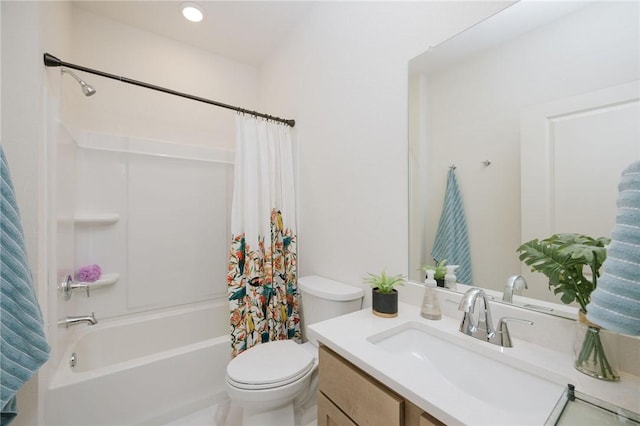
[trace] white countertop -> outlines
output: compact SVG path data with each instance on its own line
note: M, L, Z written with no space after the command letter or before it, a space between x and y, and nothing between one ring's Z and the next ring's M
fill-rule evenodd
M592 378L577 371L573 366L573 354L563 353L518 338L512 329L513 348L504 348L464 335L458 331L460 319L453 316L444 316L440 321L431 321L420 317L418 306L399 302L399 315L395 318L383 318L373 315L370 308L311 325L311 331L319 341L370 375L425 411L447 424L543 424L567 383L574 384L578 391L635 412L640 412L640 378L621 373L621 380L617 382L607 382ZM515 417L513 412L496 410L496 406L470 396L451 384L433 368L425 367L416 372L415 366L397 362L396 356L368 341L368 337L402 325L408 322L419 322L437 336L467 349L557 384L558 395L540 395L539 405L548 406L548 412L523 414Z

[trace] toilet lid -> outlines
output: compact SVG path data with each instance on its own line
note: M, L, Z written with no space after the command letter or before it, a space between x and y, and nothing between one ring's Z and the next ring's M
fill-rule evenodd
M227 378L235 385L239 387L255 387L262 388L283 385L296 380L313 368L314 356L292 340L281 340L261 344L243 352L231 361L227 367Z

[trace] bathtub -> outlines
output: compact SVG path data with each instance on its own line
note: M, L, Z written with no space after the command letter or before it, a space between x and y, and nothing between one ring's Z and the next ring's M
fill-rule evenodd
M50 383L45 400L45 421L47 425L109 425L162 424L226 399L224 382L225 368L230 359L230 347L228 317L228 303L226 299L152 314L138 315L134 318L101 321L95 326L78 325L78 331L72 342L64 352ZM70 367L70 359L75 352L76 366Z

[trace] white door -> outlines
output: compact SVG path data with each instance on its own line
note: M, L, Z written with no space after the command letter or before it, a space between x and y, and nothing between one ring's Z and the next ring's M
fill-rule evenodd
M617 191L621 173L629 164L640 159L640 83L637 81L532 107L524 111L521 116L521 192L522 242L537 238L544 238L560 232L574 232L597 237L609 237L615 223ZM529 286L528 292L541 291L540 297L552 296L547 288L545 277L540 274L531 274L528 267L523 264L523 271L529 280L542 282Z

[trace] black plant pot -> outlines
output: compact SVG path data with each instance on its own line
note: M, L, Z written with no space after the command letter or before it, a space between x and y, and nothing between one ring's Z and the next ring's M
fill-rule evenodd
M398 293L394 288L391 293L383 293L379 292L377 287L372 289L372 310L373 314L382 317L390 318L398 316Z

